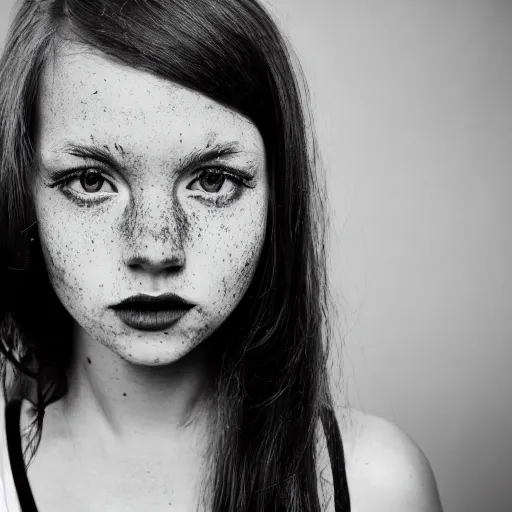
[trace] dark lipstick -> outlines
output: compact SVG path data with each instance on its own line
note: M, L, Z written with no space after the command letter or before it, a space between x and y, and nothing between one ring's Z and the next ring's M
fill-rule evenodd
M110 307L125 324L137 330L150 331L157 331L165 329L171 326L187 313L194 305L188 302L176 295L171 293L167 293L159 296L154 296L143 294L139 294L125 299L119 303Z

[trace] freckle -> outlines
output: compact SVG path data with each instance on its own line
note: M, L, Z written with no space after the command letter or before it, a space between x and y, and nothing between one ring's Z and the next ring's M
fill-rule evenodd
M127 396L127 394L125 393L123 393L123 396Z
M89 364L91 364L91 360L88 356L87 359L87 360Z

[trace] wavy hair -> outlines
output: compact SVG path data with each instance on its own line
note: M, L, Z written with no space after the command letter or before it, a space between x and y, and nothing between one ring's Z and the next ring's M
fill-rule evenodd
M20 397L31 401L33 416L30 464L40 442L45 407L67 393L67 373L73 353L72 340L73 320L59 301L49 281L37 235L37 224L29 183L37 161L34 148L35 102L42 71L64 39L78 42L125 64L199 92L247 117L257 126L265 144L270 192L265 243L253 281L237 308L207 341L214 374L211 385L215 395L214 438L208 455L211 467L209 487L213 512L266 511L321 512L316 475L315 429L323 407L333 408L327 369L332 328L328 318L333 314L326 274L326 193L318 169L318 158L308 105L308 91L293 54L269 13L255 0L22 0L11 26L0 65L0 311L0 376L5 398Z

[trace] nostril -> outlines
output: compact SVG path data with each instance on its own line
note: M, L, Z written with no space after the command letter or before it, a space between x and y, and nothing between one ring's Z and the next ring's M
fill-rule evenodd
M146 255L141 255L141 254L132 256L127 262L128 266L133 269L137 269L149 272L158 272L175 270L184 266L185 258L183 253L178 253L171 255L167 255L164 253L157 257Z

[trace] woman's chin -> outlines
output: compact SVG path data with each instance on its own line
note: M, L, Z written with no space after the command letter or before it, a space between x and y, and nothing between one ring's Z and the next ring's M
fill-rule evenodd
M192 349L180 340L160 339L156 338L151 340L137 339L125 344L116 344L108 348L125 361L133 365L157 367L170 365L179 361Z

